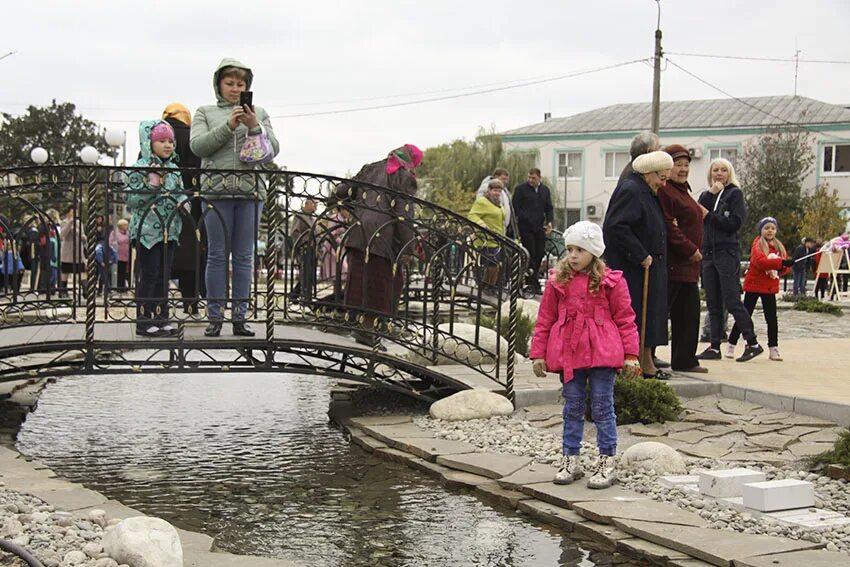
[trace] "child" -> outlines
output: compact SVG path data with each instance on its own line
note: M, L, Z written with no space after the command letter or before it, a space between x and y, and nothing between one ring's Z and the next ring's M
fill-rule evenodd
M767 326L769 354L770 360L778 361L782 360L778 350L778 325L776 305L776 295L779 291L779 278L787 273L794 260L788 257L785 247L775 236L779 225L774 217L765 217L758 222L759 235L754 240L751 248L750 265L745 275L743 287L745 293L744 305L749 313L753 313L757 301L761 299L764 316ZM736 323L730 331L726 353L726 358L734 358L735 348L740 332Z
M809 264L808 259L802 260L811 253L815 245L815 241L811 238L806 237L802 241L802 243L795 248L792 257L794 261L793 268L793 284L792 295L806 295L806 290L807 268Z
M117 261L117 252L112 247L108 245L103 235L98 235L97 244L95 250L95 254L98 271L98 285L97 290L99 294L105 290L107 294L110 292L110 273L111 267L115 265Z
M605 249L601 227L588 221L581 221L569 227L563 236L568 253L550 273L539 310L530 353L535 374L543 378L547 371L561 373L565 403L563 411L563 459L554 480L555 484L568 484L584 476L579 455L583 434L586 384L590 383L592 416L597 429L597 440L600 456L590 474L588 488L607 488L616 481L614 458L617 446L616 416L613 401L613 388L617 370L625 366L631 374L639 371L637 357L639 349L637 328L627 285L622 272L608 269L600 258Z
M134 165L138 167L169 168L175 170L166 172L156 169L141 171L133 171L129 174L127 205L132 214L129 230L130 236L138 251L139 280L136 295L138 310L136 328L136 335L151 337L173 335L175 330L169 322L168 287L174 250L182 229L182 222L177 210L178 205L187 199L179 172L174 161L175 135L171 126L163 120L141 121L139 132L140 137L141 157Z

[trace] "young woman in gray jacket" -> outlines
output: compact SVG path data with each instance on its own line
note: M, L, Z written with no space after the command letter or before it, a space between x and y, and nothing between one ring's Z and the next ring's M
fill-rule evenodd
M212 172L203 174L200 178L205 224L208 240L208 255L206 269L206 281L209 324L205 331L205 336L219 336L223 325L227 283L226 279L228 258L232 263L232 278L231 285L233 334L252 337L254 333L245 323L252 276L252 262L257 230L265 196L265 184L253 175L220 174ZM251 69L237 60L224 58L216 69L213 80L217 104L199 107L191 124L190 149L202 159L202 169L251 170L260 165L240 161L239 156L243 144L249 135L266 134L276 155L280 149L267 112L259 107L240 104L240 95L251 88L253 77Z

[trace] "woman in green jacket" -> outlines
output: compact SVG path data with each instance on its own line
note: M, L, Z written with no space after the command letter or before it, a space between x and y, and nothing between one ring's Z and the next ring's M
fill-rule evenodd
M245 324L252 276L252 263L257 230L265 196L265 187L261 179L253 175L220 174L210 173L200 177L205 223L208 241L208 253L206 273L209 324L205 331L205 336L219 336L223 323L227 284L226 280L228 255L232 263L232 325L234 335L254 336L254 332ZM251 88L253 77L251 69L237 60L224 58L216 69L213 81L217 104L199 107L191 124L190 148L202 161L202 169L253 170L260 165L240 161L239 156L242 146L249 135L266 134L276 156L279 148L268 114L262 107L240 105L240 95Z
M505 213L501 206L501 196L503 185L499 179L493 179L489 183L485 194L477 198L468 214L468 218L472 221L501 235L505 235L505 228L504 223ZM501 248L497 240L479 238L473 244L477 249L483 270L483 282L490 286L495 286L499 278L499 266L501 262Z

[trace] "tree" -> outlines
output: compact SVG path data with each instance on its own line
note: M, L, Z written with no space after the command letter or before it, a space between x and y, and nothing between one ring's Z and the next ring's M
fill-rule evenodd
M828 184L822 184L810 195L803 197L804 212L800 226L800 232L803 236L813 238L819 242L824 242L844 232L846 223L841 214L842 209L838 195L837 190L829 188Z
M803 181L812 169L815 157L812 148L812 135L801 129L778 129L757 138L746 146L740 161L740 180L748 208L748 222L742 229L743 249L749 250L750 244L757 234L756 224L762 217L771 216L777 219L780 229L779 238L785 242L797 242L800 238L798 227L803 214Z
M86 145L94 146L101 154L112 156L115 150L109 147L103 138L102 132L95 123L75 113L76 108L74 104L69 102L58 104L54 99L49 107L28 106L26 113L18 118L3 112L0 124L0 167L14 167L32 165L29 154L33 147L44 147L49 153L49 163L58 164L71 164L80 162L78 155L79 150Z
M473 141L458 139L450 143L426 149L419 173L425 188L424 194L430 201L460 213L466 213L474 200L476 192L482 180L497 167L502 167L508 170L513 184L525 179L528 169L535 166L537 159L537 152L505 152L501 138L492 127L489 131L482 129Z

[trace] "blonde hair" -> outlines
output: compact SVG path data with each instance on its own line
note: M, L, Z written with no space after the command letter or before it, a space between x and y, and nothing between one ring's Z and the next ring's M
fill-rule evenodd
M723 165L729 173L728 183L740 188L740 184L736 176L734 168L731 162L724 158L716 158L710 162L708 170L707 178L709 186L712 184L712 170L715 165Z
M589 279L588 290L592 293L596 293L599 291L606 267L605 262L598 257L594 256L585 271L588 273ZM572 269L567 258L563 258L557 262L554 269L555 281L562 284L571 281L576 272Z
M121 227L128 227L130 222L126 219L122 218L117 221L116 226Z
M757 238L758 238L758 243L760 248L766 257L770 253L769 248L769 244L773 244L779 254L783 258L787 258L787 252L784 246L780 240L776 237L771 241L769 242L761 236L760 232ZM775 227L776 225L771 222L769 223L765 223L765 227L768 224L774 224Z

